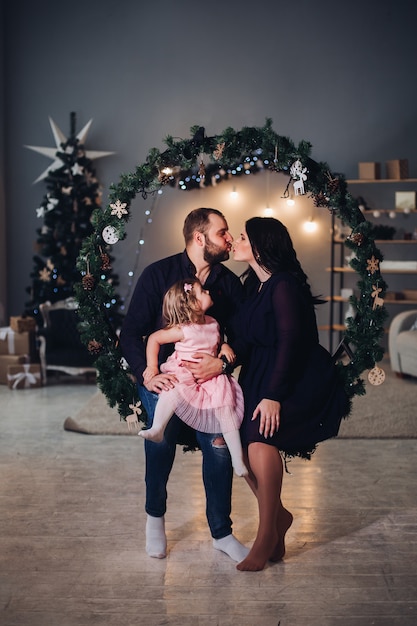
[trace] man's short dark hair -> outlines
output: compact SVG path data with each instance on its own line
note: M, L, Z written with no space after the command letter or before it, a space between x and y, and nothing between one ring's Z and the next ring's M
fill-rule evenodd
M211 208L197 208L190 212L185 219L183 229L183 234L186 246L191 241L195 232L201 232L202 234L206 234L210 226L209 218L212 213L224 219L224 215L219 210Z

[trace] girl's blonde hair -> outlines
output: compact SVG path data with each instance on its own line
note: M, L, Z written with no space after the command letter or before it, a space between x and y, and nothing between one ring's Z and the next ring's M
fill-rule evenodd
M164 297L163 301L162 314L167 327L171 327L179 324L190 323L203 323L204 319L204 314L198 301L194 291L195 284L201 285L199 280L194 277L193 278L181 279L169 288Z

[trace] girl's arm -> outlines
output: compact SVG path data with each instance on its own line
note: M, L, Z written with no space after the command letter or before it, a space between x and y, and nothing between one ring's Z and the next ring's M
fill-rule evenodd
M221 347L218 355L219 357L224 356L225 356L229 364L230 363L234 363L236 359L236 356L232 348L225 342L221 344Z
M146 349L146 358L147 366L143 373L144 383L146 384L155 376L159 373L158 360L160 346L171 343L175 343L184 339L183 331L178 325L173 327L167 328L156 331L148 337Z

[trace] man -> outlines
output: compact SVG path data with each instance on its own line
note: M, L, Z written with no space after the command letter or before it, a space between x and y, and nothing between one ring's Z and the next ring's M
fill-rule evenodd
M227 222L219 210L208 208L199 208L191 212L185 219L183 230L185 248L183 252L156 262L147 267L139 278L123 325L120 340L123 353L138 383L139 396L148 415L148 425L152 424L155 406L160 392L175 385L175 381L171 375L159 373L144 387L142 374L146 366L145 344L147 335L162 327L162 301L166 292L177 280L195 276L210 293L214 305L207 312L217 319L229 342L233 345L233 334L228 324L242 297L242 288L239 278L221 263L229 258L233 239L228 230ZM203 480L206 496L206 513L214 548L221 550L238 562L244 559L250 551L232 535L231 509L232 467L229 452L219 432L211 434L192 431L174 415L166 429L163 443L145 441L146 473L146 550L149 556L163 559L166 555L165 515L167 496L167 483L174 460L177 443L187 441L191 435L201 449L203 457ZM228 371L227 365L222 359L196 352L197 363L186 363L197 381L201 382ZM162 346L159 357L162 364L173 350L173 346Z

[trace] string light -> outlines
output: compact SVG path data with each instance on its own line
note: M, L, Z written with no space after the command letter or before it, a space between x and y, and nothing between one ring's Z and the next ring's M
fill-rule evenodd
M270 190L270 172L269 169L266 173L266 207L264 210L264 215L268 217L269 217L273 215L273 211L271 207L269 206Z
M233 186L233 188L231 192L230 191L230 196L233 198L237 198L238 194L237 189L236 191L236 186Z
M286 199L286 204L289 206L294 206L295 204L295 202L293 198L292 193L291 196Z
M308 221L304 222L303 229L308 233L312 233L316 231L317 229L317 223L315 222L313 217L310 217L310 218Z

